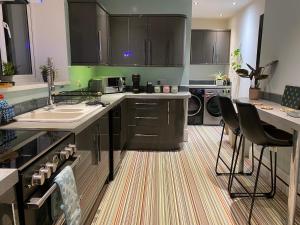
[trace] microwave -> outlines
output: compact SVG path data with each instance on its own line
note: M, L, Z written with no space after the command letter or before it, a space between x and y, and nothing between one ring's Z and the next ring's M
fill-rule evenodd
M103 78L102 79L102 86L101 90L103 94L116 93L124 92L125 90L125 77L105 77Z

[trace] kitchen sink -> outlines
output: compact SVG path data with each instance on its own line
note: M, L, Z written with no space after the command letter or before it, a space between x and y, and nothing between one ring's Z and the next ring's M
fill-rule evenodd
M24 122L46 122L61 123L74 122L79 120L83 118L95 110L101 107L102 106L87 106L84 104L80 104L71 106L66 105L62 105L56 106L53 109L45 108L40 109L20 115L15 118L17 121Z
M18 120L16 121L39 122L71 122L76 121L82 118L85 114L86 113L67 112L46 111L45 111L35 111L21 115L16 118Z
M86 111L84 109L72 108L56 108L52 110L55 112L60 112L73 113Z

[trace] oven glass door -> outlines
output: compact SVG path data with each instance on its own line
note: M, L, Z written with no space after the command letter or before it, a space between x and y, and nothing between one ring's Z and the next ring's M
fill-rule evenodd
M63 212L61 208L63 202L61 196L58 186L54 183L52 183L38 191L42 193L37 193L33 194L27 203L27 207L24 208L25 225L62 225L65 221ZM68 161L59 169L58 173L64 169L68 164L73 170L80 160L80 156L78 155L72 159Z
M63 212L61 209L62 201L60 193L58 189L57 189L43 204L39 209L25 209L25 225L59 225L59 221L63 216Z

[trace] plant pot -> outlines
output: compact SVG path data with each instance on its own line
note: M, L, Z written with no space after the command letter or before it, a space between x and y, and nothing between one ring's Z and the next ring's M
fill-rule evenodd
M47 72L46 74L42 74L43 81L46 83L48 79L47 78Z
M12 82L13 78L13 76L12 75L8 76L2 76L4 75L0 76L1 83L2 82Z
M259 88L250 88L249 91L249 99L252 100L258 100L260 97L261 89Z
M224 80L217 80L215 81L217 86L223 86L224 84Z

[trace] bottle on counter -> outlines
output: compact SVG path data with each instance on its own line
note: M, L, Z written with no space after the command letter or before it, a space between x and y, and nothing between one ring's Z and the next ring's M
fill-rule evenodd
M161 82L159 81L157 81L157 85L155 85L154 90L155 93L161 93Z

